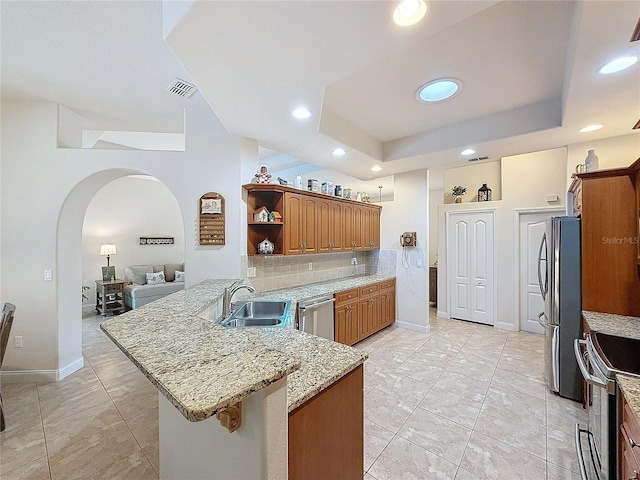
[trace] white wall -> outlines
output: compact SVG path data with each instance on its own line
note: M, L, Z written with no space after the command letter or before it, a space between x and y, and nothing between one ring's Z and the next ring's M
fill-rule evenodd
M452 212L487 209L495 209L495 232L497 260L496 283L497 304L495 325L501 329L519 331L519 320L515 314L519 295L519 287L514 268L518 261L517 241L518 229L516 212L520 210L541 210L557 208L565 206L565 179L567 152L566 147L539 152L503 158L501 162L502 200L490 202L454 204L444 205L438 209L438 314L446 318L449 314L447 283L447 277L445 217L447 212ZM546 199L548 194L557 195L558 201L548 203Z
M492 191L492 200L499 200L502 198L501 181L501 168L500 161L487 162L483 161L476 163L470 163L462 167L448 169L444 171L444 204L454 203L455 199L451 194L452 187L456 185L466 187L467 193L462 197L463 203L477 202L477 192L484 182Z
M428 260L429 244L428 221L429 206L428 175L426 169L395 175L394 200L383 204L381 215L381 250L395 250L397 254L396 288L397 294L397 326L425 332L429 330L428 300ZM403 250L400 246L400 235L406 231L415 231L417 235L417 247L404 249L406 256L403 267Z
M82 234L83 253L82 258L82 284L91 287L84 293L89 299L84 303L95 304L95 280L101 279L101 268L107 264L106 258L99 255L100 245L104 243L115 243L118 253L110 258L110 265L116 267L116 278L123 278L125 267L134 264L150 264L183 263L185 253L184 230L181 211L174 196L167 187L153 177L143 176L128 176L112 181L99 190L88 205L84 219ZM140 245L139 236L156 235L174 237L174 245Z
M187 147L185 152L157 152L126 150L57 149L57 104L45 102L2 101L2 176L1 180L2 232L0 263L1 302L10 301L18 306L11 336L23 335L24 347L16 350L11 341L4 361L3 378L31 381L51 381L65 376L82 366L81 337L82 228L85 211L94 195L109 182L126 175L143 173L157 177L175 196L184 220L185 256L188 285L209 278L239 277L241 242L239 237L241 218L240 161L241 139L228 135L208 108L196 112L192 106L187 111ZM199 246L197 234L198 198L208 191L217 191L226 198L226 246ZM45 268L54 271L53 282L42 281Z
M429 265L433 265L436 261L438 252L437 223L437 214L439 205L444 205L444 189L429 190Z
M567 172L567 188L572 182L571 176L575 171L577 164L585 164L585 159L589 150L593 149L599 158L600 169L606 169L623 167L627 167L640 157L640 132L636 132L622 136L597 140L591 140L576 144L570 145L568 149Z

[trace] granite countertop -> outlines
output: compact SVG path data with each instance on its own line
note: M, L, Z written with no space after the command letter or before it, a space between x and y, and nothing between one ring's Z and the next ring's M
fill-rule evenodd
M591 330L611 335L640 339L640 317L626 316L604 313L587 311L583 311L583 316ZM637 420L640 422L640 379L625 375L617 374L616 379Z
M223 290L235 279L208 280L103 322L101 328L174 406L190 421L201 421L288 375L288 410L293 410L363 363L368 356L366 352L292 329L297 302L311 298L386 280L394 277L378 275L368 275L275 291L240 295L243 290L234 297L235 301L249 298L291 300L287 327L228 329L211 322L219 315Z

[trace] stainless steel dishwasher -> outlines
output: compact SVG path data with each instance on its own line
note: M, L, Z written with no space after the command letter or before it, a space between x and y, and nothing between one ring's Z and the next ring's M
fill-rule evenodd
M325 338L334 340L334 310L333 306L335 299L330 295L319 297L298 303L297 319L296 326L299 330Z

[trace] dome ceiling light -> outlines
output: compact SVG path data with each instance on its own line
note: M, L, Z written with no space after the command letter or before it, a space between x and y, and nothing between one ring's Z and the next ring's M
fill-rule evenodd
M622 71L632 66L640 59L636 56L624 56L613 60L604 65L598 69L598 73L605 74L610 74Z
M372 168L371 166L371 171L376 172L378 172L382 170L382 167L378 166L373 166Z
M312 113L308 108L304 107L299 107L292 111L291 115L296 118L299 119L307 119L311 117Z
M409 26L418 23L426 14L428 10L428 7L424 0L404 0L396 7L393 13L393 19L396 24L400 26Z
M476 152L474 149L468 148L464 150L459 154L466 156L475 154Z
M603 126L602 124L592 124L594 125L589 125L584 127L579 130L580 133L586 133L598 130L604 127Z
M346 154L346 150L344 148L338 147L333 150L332 153L335 156L342 156Z
M417 91L415 95L417 100L424 103L430 103L442 101L452 97L459 93L462 87L462 81L454 78L443 78L439 79L433 80L421 86Z

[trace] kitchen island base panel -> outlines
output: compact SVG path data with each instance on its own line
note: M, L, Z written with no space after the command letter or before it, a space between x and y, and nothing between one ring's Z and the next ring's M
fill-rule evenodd
M190 422L163 396L159 394L159 442L160 478L188 480L205 478L209 479L240 480L251 478L273 480L287 478L287 409L287 382L285 378L262 389L242 401L242 426L232 434L214 417L198 422Z
M364 410L363 373L364 369L361 365L326 389L290 413L288 426L289 436L288 452L289 456L289 480L350 480L363 477L364 468Z

